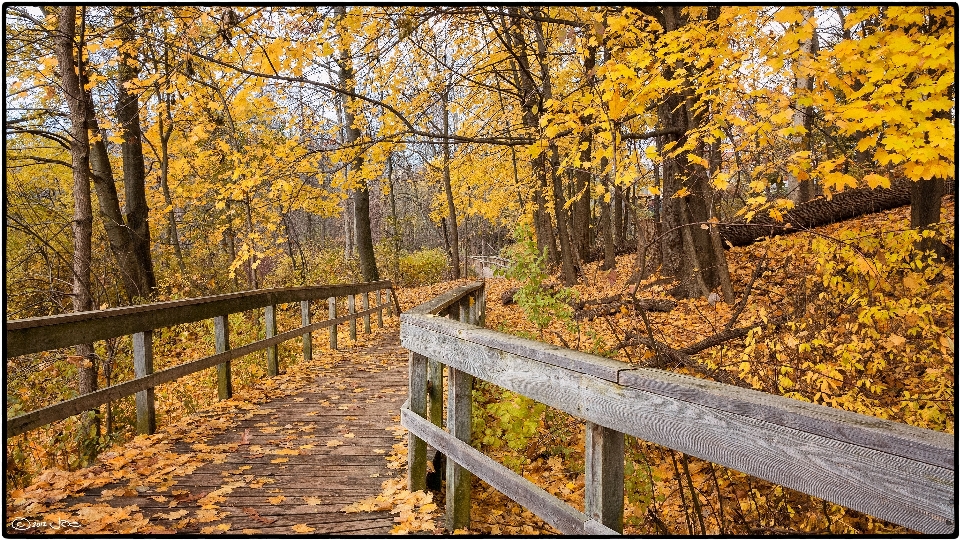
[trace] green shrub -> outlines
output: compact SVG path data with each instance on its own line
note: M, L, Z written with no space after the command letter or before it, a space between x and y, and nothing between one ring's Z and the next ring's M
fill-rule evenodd
M519 291L513 296L517 303L523 310L527 319L536 325L542 336L543 330L555 319L564 321L570 331L576 331L576 323L572 320L573 310L566 302L576 294L572 288L561 288L553 290L543 284L549 277L545 270L544 257L538 249L530 227L521 223L513 233L517 242L505 250L512 263L505 271L497 271L505 277L518 280L521 284Z
M433 284L442 281L448 265L446 254L442 249L436 248L412 253L405 253L400 256L399 263L399 275L396 280L402 287L415 287Z

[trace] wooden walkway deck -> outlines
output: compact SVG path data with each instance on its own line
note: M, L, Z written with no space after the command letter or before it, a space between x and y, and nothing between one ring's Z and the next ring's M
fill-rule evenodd
M304 392L263 403L248 411L241 421L210 440L174 442L171 452L197 453L205 444L223 455L162 487L126 481L89 490L82 496L62 500L68 513L79 505L109 505L118 509L134 505L149 522L151 532L190 533L224 532L274 535L303 533L376 535L389 533L394 521L388 512L342 513L343 507L379 493L383 481L398 473L387 468L386 458L394 444L406 441L397 433L400 408L407 394L407 352L400 347L397 332L392 328L385 331L373 345L354 351L327 369ZM205 418L217 417L217 412L207 412ZM366 364L355 362L357 357L366 359Z

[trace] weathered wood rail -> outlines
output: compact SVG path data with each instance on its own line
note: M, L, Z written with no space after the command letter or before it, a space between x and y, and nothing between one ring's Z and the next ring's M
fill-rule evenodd
M401 423L410 430L409 479L410 489L424 488L426 442L447 456L447 530L469 526L470 472L526 507L565 534L610 534L622 531L623 503L623 442L625 433L926 533L956 534L955 443L952 435L664 371L645 368L482 328L484 299L482 283L457 288L401 315L401 342L410 352L409 400L402 411ZM585 512L579 512L470 446L470 385L474 376L586 420L586 465ZM443 394L440 364L448 366L447 431L441 428Z
M277 344L303 336L303 358L312 358L312 332L328 327L330 348L337 349L337 324L348 323L351 338L355 340L357 320L362 317L365 331L370 332L370 316L376 314L379 326L383 327L383 311L399 314L399 305L389 280L371 283L298 287L260 290L62 315L6 321L4 354L7 358L128 335L132 336L135 378L106 388L11 418L6 418L5 433L8 438L131 395L136 395L138 433L152 433L156 430L154 387L215 366L218 374L218 394L221 400L232 396L230 361L267 348L267 373L272 377L279 372ZM153 368L152 331L155 329L213 318L216 354L155 372ZM264 308L265 339L234 348L230 345L228 314ZM277 335L276 305L300 302L302 326ZM327 299L329 318L311 323L311 300ZM346 315L337 316L337 297L347 297L348 307ZM356 312L355 298L360 295L363 309ZM370 308L370 292L375 292L376 304Z

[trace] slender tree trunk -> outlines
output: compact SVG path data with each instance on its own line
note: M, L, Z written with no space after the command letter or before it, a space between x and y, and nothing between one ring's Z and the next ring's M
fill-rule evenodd
M393 272L395 280L399 279L399 263L402 246L402 237L397 210L395 190L395 185L393 179L393 163L392 154L389 155L387 166L387 178L389 187L391 216L393 251L394 258L393 265Z
M160 136L160 184L165 203L170 209L167 214L170 239L181 275L186 275L186 271L173 202L169 187L169 140L173 132L173 121L170 107L169 96L164 96L165 114L158 117L158 125Z
M517 7L510 7L507 11L511 14L512 24L507 34L508 45L516 52L516 73L517 85L520 90L520 102L523 125L532 132L539 131L539 121L543 105L540 94L532 77L532 68L526 52L527 46L523 35L522 20ZM546 195L550 190L546 175L545 153L541 152L531 163L535 179L535 186L533 196L534 225L539 249L542 254L546 254L548 265L554 267L560 261L553 229L547 209Z
M812 198L811 181L800 182L794 174L787 172L785 180L787 196L796 203L806 202ZM801 90L809 92L813 85L813 78L802 72L803 68L797 64L793 69L796 76L795 90L795 96L800 96ZM814 53L814 43L816 39L816 29L811 39L800 41L797 63L801 64L808 60ZM809 107L802 107L795 98L793 109L792 126L805 128L808 126L807 116ZM808 134L802 135L798 134L790 138L795 148L799 149L809 138ZM804 10L803 15L806 20L813 14L812 10Z
M450 226L450 249L451 257L452 279L460 279L459 235L456 209L452 189L450 171L450 145L449 138L450 132L448 102L450 89L448 85L441 93L441 98L443 121L443 130L444 140L442 146L443 168L443 180L448 212L448 222Z
M590 256L589 251L593 244L591 225L591 170L585 166L581 166L574 173L576 200L572 206L572 219L574 234L574 243L577 250L578 258L582 261L588 260ZM581 163L590 163L592 158L592 130L585 128L578 138ZM583 67L587 86L592 86L596 64L597 47L588 47ZM581 123L585 126L590 126L593 122L593 115L581 115Z
M56 54L64 92L70 113L71 129L71 157L74 207L72 225L74 250L73 265L72 304L75 312L91 311L94 307L90 286L92 251L92 209L89 168L90 147L87 126L88 110L82 86L84 68L81 54L75 54L75 46L81 52L83 41L82 34L79 45L75 43L77 37L76 18L76 6L63 6L59 12ZM76 347L78 370L78 390L81 395L95 391L97 387L97 371L96 358L92 344L81 344ZM96 455L98 440L96 412L83 413L81 423L83 432L81 438L81 460L83 464L91 463Z
M612 197L608 200L606 196L610 194L610 179L609 174L605 174L603 178L603 183L606 189L606 195L599 200L600 210L600 224L602 241L603 261L600 267L603 271L613 269L616 265L616 259L614 238L612 216ZM600 166L601 170L607 170L608 160L605 156L601 161Z
M548 146L545 156L548 160L549 168L545 167L544 174L549 176L552 185L553 197L553 208L557 226L557 236L560 242L561 280L565 286L571 286L577 282L573 242L570 231L570 219L569 212L564 209L566 200L563 194L562 180L559 170L559 161L558 149L555 143L551 141ZM543 104L552 98L552 83L547 56L548 46L545 35L539 27L539 23L534 22L534 30L537 41L537 59L539 64L541 80L541 96L539 109L543 109ZM542 115L543 111L538 109L538 115Z
M369 208L370 200L366 180L359 178L363 163L363 155L358 153L351 164L351 168L358 177L358 185L354 194L354 219L356 231L356 246L360 262L362 278L367 282L379 281L379 274L376 263L371 229ZM355 122L355 116L348 99L344 98L343 110L345 138L345 144L352 145L356 143L361 139L361 133ZM341 87L352 90L354 86L354 78L349 49L344 46L341 50L341 57L339 61L339 74ZM339 5L333 8L339 21L346 17L346 6Z
M136 79L139 69L139 64L135 56L137 47L133 26L136 12L131 4L117 6L115 16L118 24L117 35L121 42L118 72L118 98L116 109L122 139L121 148L127 225L130 232L130 250L137 266L138 296L142 298L152 298L156 288L156 282L152 260L149 224L149 211L146 199L145 172L138 96L128 91L127 85Z

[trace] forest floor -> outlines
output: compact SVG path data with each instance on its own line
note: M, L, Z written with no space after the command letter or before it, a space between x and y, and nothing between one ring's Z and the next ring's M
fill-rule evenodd
M329 533L442 532L442 493L405 491L406 436L397 416L406 392L406 355L397 342L397 318L390 317L384 327L337 351L318 350L313 361L296 364L296 369L237 391L236 396L101 455L96 466L73 472L48 469L28 487L6 493L7 533L15 532L13 518L45 523L76 522L59 528L78 533ZM922 268L887 260L910 218L908 207L729 250L728 257L738 303L680 300L670 312L650 314L645 323L629 305L572 326L562 318L539 330L516 304L504 305L500 297L519 283L501 278L487 280L487 327L644 365L654 360L636 337L651 334L678 349L719 333L730 324L755 330L695 354L696 364L666 367L696 376L723 371L743 386L952 433L954 421L954 263ZM762 534L798 531L829 533L909 532L901 527L662 448L628 438L625 534ZM482 426L474 432L485 452L573 506L583 510L583 423L560 413L534 409L521 398L480 384L474 392ZM463 532L487 534L552 534L554 529L479 480L475 480L471 529ZM653 275L637 284L632 281L637 256L626 255L609 272L589 263L575 289L580 300L619 297L636 289L638 298L666 298L666 286ZM467 280L397 291L402 310L407 310ZM511 423L533 422L536 429L508 445L483 442L484 435L510 440ZM535 416L509 418L511 409L490 407L497 400L513 403L516 410L538 411ZM360 476L332 478L335 462ZM944 202L945 222L953 223L953 197ZM35 526L30 533L59 532L50 527ZM856 309L845 307L856 294L862 300ZM703 503L690 508L691 493ZM864 309L876 317L863 323Z

